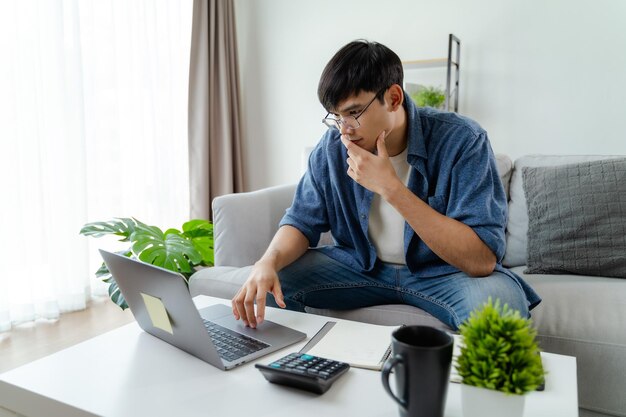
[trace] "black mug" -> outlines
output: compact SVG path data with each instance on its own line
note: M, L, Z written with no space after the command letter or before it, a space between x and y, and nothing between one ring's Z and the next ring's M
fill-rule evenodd
M453 338L445 332L428 326L403 326L392 333L391 354L384 364L382 371L382 380L385 390L400 406L400 417L443 417L444 413L453 349ZM389 384L389 373L395 368L397 397L392 391Z

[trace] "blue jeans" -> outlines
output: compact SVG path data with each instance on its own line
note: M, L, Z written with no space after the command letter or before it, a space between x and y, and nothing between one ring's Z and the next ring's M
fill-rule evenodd
M384 304L406 304L415 306L429 313L456 331L460 324L468 318L471 311L486 302L489 296L500 299L501 303L520 311L522 317L529 317L529 304L521 287L514 279L500 272L495 272L488 277L472 278L462 272L441 276L425 278L412 274L406 266L379 262L371 272L362 273L354 270L315 250L309 250L303 256L278 273L287 309L304 312L305 306L328 309L351 309ZM267 305L276 306L272 295L268 294Z

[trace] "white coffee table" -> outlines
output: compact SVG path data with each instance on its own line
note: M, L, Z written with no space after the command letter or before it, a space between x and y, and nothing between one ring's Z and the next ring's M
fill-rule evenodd
M116 416L243 416L258 417L325 416L398 416L396 404L383 390L379 372L353 368L335 383L328 392L321 396L268 383L252 364L247 364L230 371L221 371L143 332L135 322L0 375L0 416ZM547 372L546 391L528 394L524 416L578 416L576 369L575 357L544 353L543 358ZM267 318L305 332L310 338L328 321L326 317L268 308ZM460 385L450 383L445 416L461 416ZM259 359L263 364L291 352L299 350L305 342ZM199 308L218 303L229 304L228 300L199 296L194 299Z

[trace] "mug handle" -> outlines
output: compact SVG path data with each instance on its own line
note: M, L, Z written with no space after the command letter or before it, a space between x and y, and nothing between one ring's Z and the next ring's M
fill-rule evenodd
M388 394L401 406L405 408L407 407L407 402L405 399L399 398L393 393L390 387L389 382L389 375L392 369L398 364L404 364L402 357L400 355L396 355L388 358L383 367L381 376L383 385Z

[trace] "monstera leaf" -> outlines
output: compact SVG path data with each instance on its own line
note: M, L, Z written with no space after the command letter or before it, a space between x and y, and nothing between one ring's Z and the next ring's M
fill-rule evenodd
M176 229L168 229L164 232L158 227L148 225L134 218L117 218L109 221L88 223L80 230L80 234L93 237L99 237L110 234L122 236L121 242L131 242L130 250L117 252L126 256L133 256L144 262L180 273L184 276L186 284L188 279L195 271L195 266L213 266L213 225L207 220L194 219L183 224L183 233ZM103 263L96 273L96 277L109 284L109 295L112 301L123 309L128 307L113 277Z
M81 228L79 233L86 236L99 237L109 234L112 234L123 237L120 241L125 242L130 240L130 237L135 228L136 220L129 218L120 218L109 221L88 223Z
M116 304L123 310L127 309L129 307L116 282L114 278L106 266L107 265L103 262L99 269L95 273L96 277L100 279L104 282L109 284L108 293L111 300ZM117 252L118 254L129 257L132 256L132 252L128 251L120 251L122 252Z
M183 235L191 239L195 249L199 252L202 257L203 264L211 266L214 266L214 251L213 228L212 224L204 220L199 220L192 220L183 224Z
M203 264L209 266L214 266L214 257L213 236L208 237L196 237L191 240L194 247L198 252L201 256Z
M193 265L197 265L202 261L202 257L195 248L192 242L184 237L178 231L171 229L163 233L159 228L152 226L138 225L131 237L133 253L142 261L148 263L185 274L189 274L193 272Z

